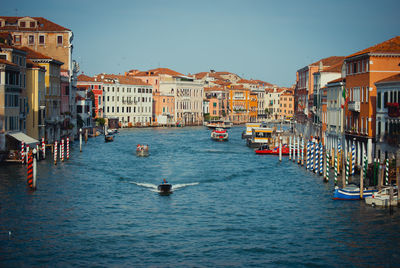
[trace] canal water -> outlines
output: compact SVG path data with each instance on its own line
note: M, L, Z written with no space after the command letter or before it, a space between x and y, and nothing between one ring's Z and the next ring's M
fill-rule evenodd
M38 163L38 189L34 192L28 191L26 183L26 169L20 165L0 165L0 267L31 266L74 266L181 267L345 266L400 266L400 211L396 208L391 216L388 209L369 208L362 202L332 201L333 183L322 183L322 178L307 172L286 158L280 164L277 157L256 155L241 138L242 127L235 127L229 130L229 142L215 142L210 139L210 131L203 127L138 129L121 130L112 143L105 143L103 137L90 138L80 154L78 141L73 146L70 160L54 165L50 159ZM160 196L155 189L164 177L174 186L174 193L168 196ZM150 157L142 158L135 156L135 148L138 143L150 145Z

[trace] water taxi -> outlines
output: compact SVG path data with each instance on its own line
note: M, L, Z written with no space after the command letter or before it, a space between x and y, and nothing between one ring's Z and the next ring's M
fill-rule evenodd
M251 138L252 134L252 130L253 128L257 128L262 126L262 123L246 123L246 128L242 133L242 139L246 139Z
M256 148L261 146L265 144L270 144L272 141L272 136L273 130L272 128L262 127L256 127L252 128L252 136L246 140L247 146L248 146L252 148Z
M215 128L211 133L211 139L218 141L227 141L229 136L227 130L225 129L219 128Z

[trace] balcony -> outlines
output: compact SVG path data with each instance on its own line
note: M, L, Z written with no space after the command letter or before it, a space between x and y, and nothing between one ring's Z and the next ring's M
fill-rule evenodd
M351 111L356 112L360 112L360 102L358 101L352 101L348 102L348 110Z

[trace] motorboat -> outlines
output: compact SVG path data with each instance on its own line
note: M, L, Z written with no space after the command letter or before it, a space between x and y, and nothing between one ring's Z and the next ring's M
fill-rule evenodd
M365 198L365 202L367 205L378 206L386 207L393 206L397 206L399 198L398 197L398 188L396 187L392 187L393 191L393 194L391 199L390 196L390 187L385 187L379 191Z
M227 141L229 136L227 131L226 129L218 128L211 132L211 139L218 141Z
M336 200L359 200L361 199L360 194L360 187L354 184L349 184L343 188L336 187L334 191L333 199ZM374 189L364 189L363 192L363 198L366 198L372 196L378 190Z
M106 135L105 138L105 142L112 142L114 140L112 135Z
M147 145L142 145L138 144L136 148L136 155L141 157L145 157L149 156L149 146Z
M210 129L215 129L220 128L225 129L229 129L231 128L233 124L230 122L222 120L213 120L215 121L210 121L206 126Z
M268 146L270 145L264 144L266 145L263 145L259 148L255 150L255 153L258 154L278 155L280 150L279 146L275 147L272 149ZM289 147L285 144L283 145L282 146L282 155L289 155Z
M159 186L158 184L158 190L160 194L167 195L172 193L172 185L169 183L168 183L164 178L162 182Z
M252 135L250 139L249 137L246 141L247 146L251 147L252 148L257 148L261 146L266 144L270 144L272 141L273 128L263 127L253 127L252 130Z

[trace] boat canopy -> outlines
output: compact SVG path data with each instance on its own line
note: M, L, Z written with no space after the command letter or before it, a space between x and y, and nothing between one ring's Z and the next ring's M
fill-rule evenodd
M11 137L19 141L29 145L34 144L40 143L39 142L39 141L29 136L22 132L16 132L12 133L7 133L6 135Z

